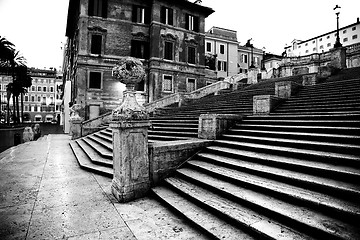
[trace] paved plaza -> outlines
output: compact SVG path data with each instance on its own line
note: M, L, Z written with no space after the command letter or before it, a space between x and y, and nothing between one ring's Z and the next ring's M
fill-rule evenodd
M0 239L97 239L194 239L198 240L208 239L197 230L190 227L180 218L169 211L156 200L150 197L143 198L126 204L121 204L116 201L111 193L111 179L87 172L80 168L69 146L70 136L63 134L45 136L36 141L22 144L0 153Z

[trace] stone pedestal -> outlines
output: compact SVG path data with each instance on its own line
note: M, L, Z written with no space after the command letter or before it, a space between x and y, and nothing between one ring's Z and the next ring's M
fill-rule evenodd
M281 98L288 98L295 94L298 90L299 86L297 83L290 81L283 81L281 82L276 82L275 85L275 96Z
M338 48L334 48L330 50L331 56L331 60L329 64L328 65L329 67L337 69L342 69L346 68L346 48L344 47L340 47Z
M249 68L248 73L248 78L247 83L250 84L255 84L259 81L257 81L257 77L259 70L256 68Z
M82 136L81 129L81 125L83 120L79 118L73 118L75 119L70 119L70 128L69 135L73 136L72 137L72 140L79 138Z
M199 118L198 138L211 140L215 140L216 139L220 136L227 130L234 125L236 121L240 121L242 119L242 115L232 114L201 114Z
M148 128L151 124L147 119L142 121L111 121L110 126L113 132L113 163L114 175L111 188L113 194L119 202L127 202L135 199L144 196L150 188L149 164L148 151Z
M281 98L275 97L277 96L267 95L256 95L258 96L253 96L253 114L256 115L263 115L270 114L271 111L281 102Z

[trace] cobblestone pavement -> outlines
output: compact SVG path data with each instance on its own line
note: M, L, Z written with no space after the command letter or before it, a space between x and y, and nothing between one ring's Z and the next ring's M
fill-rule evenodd
M122 204L116 202L111 193L111 179L93 174L80 169L69 146L70 137L63 134L57 135L48 135L36 141L22 144L0 153L0 239L97 239L197 239L207 239L202 234L185 223L182 219L170 212L157 201L149 197L143 198L130 203Z

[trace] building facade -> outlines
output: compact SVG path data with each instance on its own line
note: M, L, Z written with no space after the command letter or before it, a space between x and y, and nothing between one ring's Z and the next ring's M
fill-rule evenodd
M244 45L243 46L239 45L238 48L238 57L237 61L238 65L238 73L247 73L251 65L253 64L255 68L261 69L264 54L263 50L260 49L255 47L251 47Z
M217 27L213 27L205 33L205 53L208 57L212 57L216 59L214 65L214 69L217 73L217 78L225 78L229 76L232 76L238 73L237 60L238 56L237 55L238 44L237 37L237 32L232 30Z
M32 86L28 88L26 93L23 98L23 117L24 122L51 122L54 120L59 121L61 109L61 101L62 81L61 74L57 73L56 69L45 70L41 69L30 68L29 73L32 79ZM12 76L4 75L0 75L1 101L1 108L3 112L6 112L7 104L7 98L6 87L12 80ZM12 112L13 107L12 98L10 98L9 106Z
M303 56L318 53L328 52L329 50L333 48L336 40L337 33L336 29L332 31L309 39L304 41L295 39L291 42L291 44L285 47L285 52L288 57L292 57ZM358 17L356 22L345 27L339 28L339 34L340 42L344 47L360 43L360 22Z
M120 103L124 86L112 77L112 69L120 57L131 56L141 58L148 76L137 87L137 97L140 103L153 101L173 93L191 91L206 85L207 80L205 72L205 33L204 29L205 19L214 10L185 0L176 1L162 0L149 1L141 0L132 1L128 0L121 1L101 0L70 0L69 6L66 35L68 38L63 69L64 73L64 82L71 81L71 101L82 105L85 109L85 119L91 119L116 106Z

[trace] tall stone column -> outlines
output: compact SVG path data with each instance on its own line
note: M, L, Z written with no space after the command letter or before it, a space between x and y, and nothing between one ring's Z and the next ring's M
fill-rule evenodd
M114 67L113 74L119 81L126 84L126 88L123 100L119 107L114 110L112 115L112 119L110 126L113 132L113 167L114 173L112 183L112 193L119 202L127 202L143 196L150 188L149 164L148 151L148 128L150 125L149 116L145 109L137 103L134 89L135 85L145 77L145 72L140 61L133 58L124 58Z

